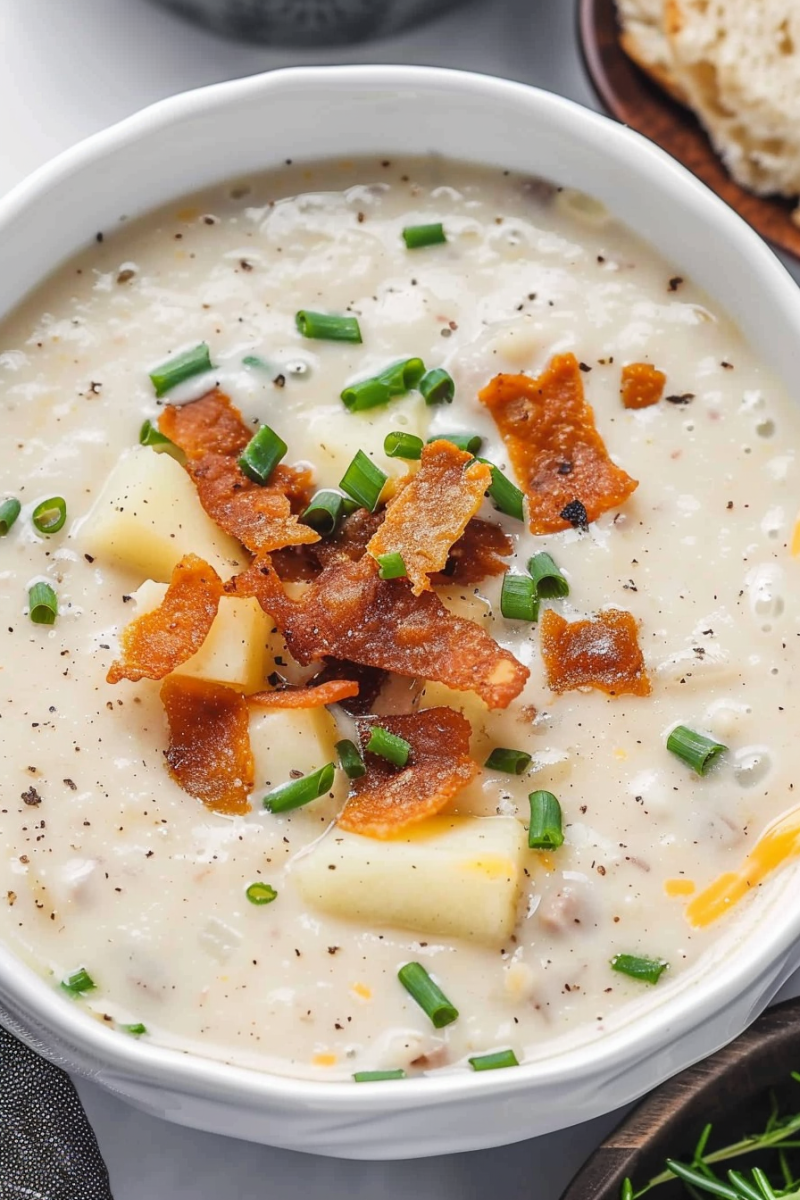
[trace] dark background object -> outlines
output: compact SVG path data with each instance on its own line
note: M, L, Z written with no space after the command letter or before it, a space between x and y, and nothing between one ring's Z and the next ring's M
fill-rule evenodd
M767 240L800 258L800 228L790 219L795 202L781 197L759 197L746 191L730 178L701 126L689 110L672 99L629 59L619 45L615 0L579 0L579 25L581 45L587 70L600 99L610 113L623 123L649 138L671 154L709 186Z

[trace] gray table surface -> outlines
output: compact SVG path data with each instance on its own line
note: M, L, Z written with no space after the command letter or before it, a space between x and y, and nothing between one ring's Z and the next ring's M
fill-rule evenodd
M573 0L475 0L433 22L391 39L336 52L254 48L220 40L141 0L0 0L0 194L60 150L157 99L190 88L289 64L367 61L443 65L472 69L536 84L597 108L576 44ZM180 1128L139 1113L93 1085L78 1080L78 1088L108 1164L116 1200L216 1200L220 1197L319 1200L396 1200L412 1194L416 1200L471 1200L493 1192L509 1200L555 1200L579 1165L622 1115L620 1111L565 1131L503 1149L392 1164L345 1162L276 1150ZM786 986L782 995L800 994L800 975Z

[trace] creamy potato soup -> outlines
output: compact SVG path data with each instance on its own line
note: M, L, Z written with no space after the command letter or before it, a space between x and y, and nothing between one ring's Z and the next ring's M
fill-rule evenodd
M514 1066L620 1027L641 1004L665 1002L754 908L752 896L794 850L793 788L799 704L789 688L800 630L798 539L800 416L721 309L590 199L525 177L433 160L296 165L214 189L97 233L96 242L59 270L0 326L0 627L0 936L7 947L117 1037L129 1037L282 1074L329 1081Z

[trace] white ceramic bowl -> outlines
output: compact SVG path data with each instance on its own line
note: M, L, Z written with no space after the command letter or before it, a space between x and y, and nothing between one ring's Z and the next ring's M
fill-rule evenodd
M72 149L34 175L0 204L0 316L60 262L103 230L182 193L292 159L430 152L533 173L593 193L727 307L764 360L793 388L800 335L800 292L763 242L711 192L645 139L564 99L517 84L453 71L400 67L339 67L288 70L213 87L165 101ZM45 1056L87 1076L151 1113L188 1125L294 1149L346 1157L395 1158L447 1153L507 1143L596 1116L633 1098L733 1038L764 1007L800 959L800 869L787 870L732 922L717 952L693 971L643 1002L624 1025L582 1045L513 1071L422 1078L394 1086L306 1082L261 1074L125 1039L104 1029L0 948L0 1019Z

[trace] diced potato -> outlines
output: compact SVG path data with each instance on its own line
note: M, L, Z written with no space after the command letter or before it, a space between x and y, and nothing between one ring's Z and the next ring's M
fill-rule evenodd
M390 478L407 474L408 465L404 460L387 457L383 451L385 437L391 431L402 431L426 439L431 411L419 395L394 400L387 406L354 413L347 413L341 404L317 406L308 416L310 437L318 447L314 459L321 482L328 486L338 483L358 450L363 449Z
M513 931L522 875L525 837L522 825L512 817L438 817L421 824L395 840L375 840L333 829L327 837L294 863L294 875L303 900L312 906L339 917L350 919L364 926L389 925L443 937L456 937L487 944L498 944Z
M292 777L292 771L310 772L336 759L335 744L338 738L336 723L325 707L311 709L261 710L253 706L250 717L250 739L255 762L255 777L257 786L274 787L286 782Z
M247 694L263 689L268 674L274 669L274 653L283 642L271 633L274 628L272 620L253 598L222 596L218 613L201 649L176 670L175 674L186 675L235 688ZM137 607L137 616L156 608L162 601L168 585L148 580L134 594Z
M109 476L101 492L76 534L94 556L109 558L152 579L167 582L177 562L186 554L193 553L208 561L225 580L244 567L246 557L239 543L221 531L207 515L200 504L193 484L184 469L169 454L155 453L148 447L136 447L121 457Z
M474 735L482 731L490 717L490 711L485 703L476 693L469 691L457 691L442 683L427 681L421 694L420 708L446 707L461 711L472 727Z

